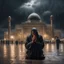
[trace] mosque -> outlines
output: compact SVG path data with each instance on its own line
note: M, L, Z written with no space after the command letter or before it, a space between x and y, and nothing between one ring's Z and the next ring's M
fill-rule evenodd
M40 16L36 13L32 13L28 16L27 21L24 22L18 25L16 25L14 30L11 30L11 18L9 15L8 19L9 23L8 27L8 31L6 32L4 32L4 39L7 40L13 40L17 41L15 40L21 41L25 41L27 36L30 35L31 31L31 30L33 27L37 28L39 34L42 35L43 39L45 39L50 40L54 38L54 36L58 36L61 37L61 30L58 30L53 27L53 15L50 16L50 24L47 24L43 21L42 21Z

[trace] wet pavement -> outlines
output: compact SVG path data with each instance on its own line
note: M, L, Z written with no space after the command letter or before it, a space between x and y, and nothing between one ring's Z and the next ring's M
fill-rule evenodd
M53 42L52 44L48 43L46 44L45 45L44 52L45 58L46 56L45 60L29 60L25 59L26 52L25 45L26 44L17 44L19 45L13 44L8 44L10 45L4 44L0 44L0 64L37 64L35 63L40 64L64 64L64 45L62 42L60 45L59 51L56 50L56 46Z

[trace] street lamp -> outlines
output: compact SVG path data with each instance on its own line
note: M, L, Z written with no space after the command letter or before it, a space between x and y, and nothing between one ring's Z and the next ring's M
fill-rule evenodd
M14 40L14 36L12 34L10 37L11 40Z

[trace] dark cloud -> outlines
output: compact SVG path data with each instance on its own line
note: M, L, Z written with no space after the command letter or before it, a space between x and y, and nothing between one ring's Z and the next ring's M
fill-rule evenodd
M0 0L0 28L5 27L7 27L7 17L10 15L12 18L12 25L14 28L15 24L18 24L22 22L26 21L27 18L30 13L34 12L38 13L41 17L42 18L43 18L45 22L49 23L50 22L49 17L52 13L54 16L54 24L55 24L57 28L59 28L63 29L64 27L63 25L64 21L63 23L64 19L64 0Z

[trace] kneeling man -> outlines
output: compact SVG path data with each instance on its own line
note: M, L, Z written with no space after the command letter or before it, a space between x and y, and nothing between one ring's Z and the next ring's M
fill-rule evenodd
M44 48L44 44L42 36L38 34L38 32L36 28L32 28L31 33L27 38L26 41L25 46L27 50L26 54L26 58L29 59L39 59L37 60L41 59L45 59L43 52L42 48L43 49Z

